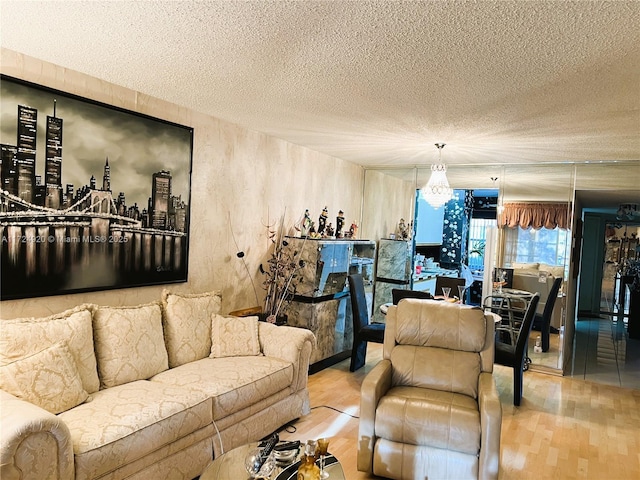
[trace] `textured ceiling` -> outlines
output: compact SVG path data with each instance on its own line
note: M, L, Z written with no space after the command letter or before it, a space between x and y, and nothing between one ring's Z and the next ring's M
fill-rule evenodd
M542 163L631 160L640 161L640 1L483 1L477 2L443 1L14 1L0 1L1 46L276 136L366 166L425 165L436 157L435 141L448 143L442 155L447 164Z

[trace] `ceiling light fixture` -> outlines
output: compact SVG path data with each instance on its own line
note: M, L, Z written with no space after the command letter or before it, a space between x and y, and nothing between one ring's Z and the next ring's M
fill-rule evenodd
M453 192L449 185L446 175L446 167L441 158L442 150L446 144L442 143L436 143L435 145L439 151L439 156L438 163L431 166L431 175L428 182L421 190L421 194L424 200L426 201L435 208L439 208L452 198L452 194Z

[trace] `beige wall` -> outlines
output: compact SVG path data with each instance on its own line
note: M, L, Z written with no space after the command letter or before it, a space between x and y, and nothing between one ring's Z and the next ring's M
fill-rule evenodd
M415 198L415 181L409 181L386 174L383 170L379 171L369 169L365 171L364 208L361 233L363 237L376 240L380 238L388 238L390 233L395 232L400 219L404 219L407 225L414 218Z
M360 222L363 185L363 171L361 167L194 111L11 51L2 48L0 64L2 73L52 88L194 128L193 167L191 181L191 220L188 282L164 286L172 291L195 292L221 290L223 294L223 312L257 305L256 296L242 261L236 257L237 250L233 236L242 249L262 303L263 293L258 265L265 260L270 246L265 225L274 222L286 212L285 223L289 228L308 208L315 222L325 204L334 227L338 210L344 210L346 228L354 221ZM154 286L0 302L0 318L10 318L54 313L84 302L113 305L132 305L159 299L163 286Z

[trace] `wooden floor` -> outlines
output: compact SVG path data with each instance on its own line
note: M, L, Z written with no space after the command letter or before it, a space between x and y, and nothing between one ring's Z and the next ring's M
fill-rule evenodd
M628 389L529 371L525 373L524 398L520 407L514 407L512 401L513 386L511 369L497 365L494 371L503 409L500 479L567 479L578 478L604 480L640 479L640 390ZM381 358L381 345L369 344L366 366L355 373L348 372L348 359L309 377L312 412L295 423L296 432L281 432L281 438L306 440L326 436L332 437L329 450L341 460L348 480L379 478L356 471L356 454L358 419L351 416L359 416L359 392L363 378Z

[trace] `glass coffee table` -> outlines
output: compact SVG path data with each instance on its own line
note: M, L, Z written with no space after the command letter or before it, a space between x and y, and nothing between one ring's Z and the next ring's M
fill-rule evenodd
M223 454L215 459L208 465L200 476L200 480L247 480L251 478L247 472L244 465L246 457L258 447L258 443L250 443L250 444L238 447ZM297 460L289 465L278 465L268 480L295 480L297 477L297 472L300 457L298 456ZM329 454L325 457L325 470L329 475L329 480L345 480L344 472L338 460L333 455Z

